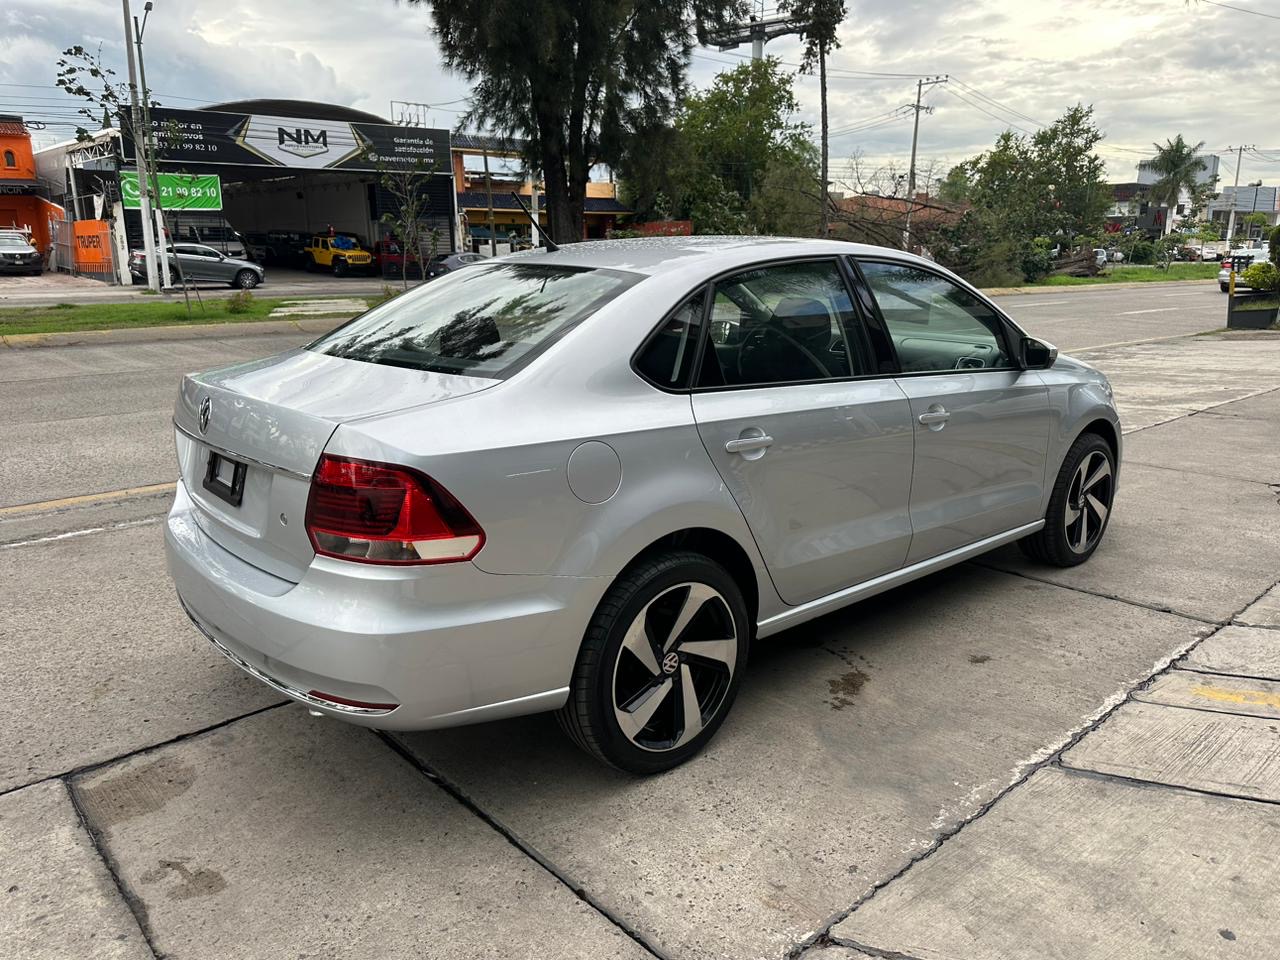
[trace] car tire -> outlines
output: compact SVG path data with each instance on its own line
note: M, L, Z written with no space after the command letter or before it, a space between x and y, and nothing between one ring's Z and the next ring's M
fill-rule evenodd
M250 290L256 287L260 282L257 273L248 269L242 269L236 275L231 285L242 290Z
M1109 443L1097 433L1086 432L1075 440L1064 459L1051 494L1043 529L1019 541L1019 546L1027 557L1037 562L1060 567L1072 567L1088 561L1100 543L1109 524L1115 489L1115 456Z
M336 277L345 277L348 272L348 265L346 260L341 258L335 258L333 261L333 275Z
M695 552L673 551L645 559L617 578L601 601L589 625L573 671L568 701L557 714L562 729L586 752L618 769L635 774L653 774L675 767L695 755L712 739L733 704L748 656L751 625L741 589L724 567ZM692 731L687 718L691 708L698 712Z
M1229 293L1230 288L1228 283L1219 283L1221 293Z

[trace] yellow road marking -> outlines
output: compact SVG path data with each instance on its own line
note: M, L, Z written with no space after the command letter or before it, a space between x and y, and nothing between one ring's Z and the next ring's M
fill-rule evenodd
M1273 693L1262 690L1248 690L1234 691L1217 688L1207 685L1200 685L1192 690L1194 695L1219 702L1267 706L1280 709L1280 693Z
M176 483L170 482L123 489L119 490L6 507L0 507L0 518L47 512L73 507L112 502L137 497L174 491Z

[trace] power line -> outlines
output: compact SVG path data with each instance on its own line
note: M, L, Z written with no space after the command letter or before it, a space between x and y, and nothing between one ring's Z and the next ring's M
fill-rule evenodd
M954 90L947 88L946 92L962 102L978 110L989 117L1006 126L1015 128L1028 135L1032 135L1033 131L1027 129L1006 119L999 116L977 103L973 102Z
M1276 20L1280 20L1280 15L1272 14L1236 6L1216 0L1199 0L1210 5L1242 13Z
M955 77L951 77L956 83L970 93L996 108L1005 112L1016 118L1030 123L1037 127L1043 128L1048 125L1014 109L999 101L981 92L971 85Z

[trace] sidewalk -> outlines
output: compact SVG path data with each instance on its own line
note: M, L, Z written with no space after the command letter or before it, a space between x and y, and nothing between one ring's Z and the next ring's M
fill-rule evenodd
M1069 960L1226 957L1270 960L1280 955L1280 868L1275 857L1280 845L1280 588L1274 585L1226 620L1209 623L1178 658L1110 709L1066 746L919 860L859 903L830 933L833 943L872 955L910 960L998 960L1025 958ZM1273 392L1190 418L1221 436L1243 432L1257 441L1274 434L1280 395ZM1207 463L1203 468L1279 480L1272 454L1241 436L1237 464ZM1201 453L1179 444L1184 469ZM832 948L813 952L814 959L842 956ZM1143 431L1152 441L1163 427ZM1280 485L1263 479L1276 496Z

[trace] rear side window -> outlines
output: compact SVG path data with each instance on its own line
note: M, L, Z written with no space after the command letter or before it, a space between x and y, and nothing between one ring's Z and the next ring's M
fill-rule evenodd
M308 349L343 358L423 370L483 377L505 377L642 278L629 272L535 264L505 263L454 272L381 305L312 344Z
M961 287L933 272L906 264L862 262L860 266L886 324L904 373L916 373L972 369L1006 368L1013 365L1005 344L1002 321L993 309Z
M708 342L697 385L707 387L781 384L846 378L871 372L859 340L851 341L846 331L856 331L853 306L840 269L834 261L814 261L771 265L749 270L717 282L713 291Z
M689 372L695 360L705 305L705 294L700 292L672 313L646 344L636 359L636 369L651 382L661 387L676 389L687 386Z

